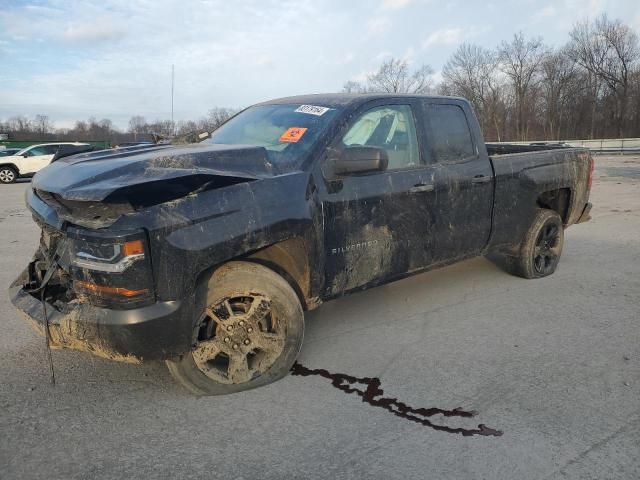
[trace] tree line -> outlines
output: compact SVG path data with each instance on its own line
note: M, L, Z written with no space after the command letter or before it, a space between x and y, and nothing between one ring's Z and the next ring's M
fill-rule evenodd
M124 131L116 128L110 119L97 119L92 117L87 120L77 120L72 128L56 128L47 115L36 115L32 118L24 116L14 116L4 122L0 121L0 133L8 133L11 140L60 141L77 141L94 140L109 141L113 146L124 142L143 141L155 141L160 138L166 139L185 136L201 132L212 131L238 111L236 109L216 107L209 110L207 115L197 120L180 121L175 123L170 120L162 120L148 121L145 117L137 115L131 117L128 123L128 128Z
M560 47L548 47L541 38L527 38L521 33L491 49L469 43L462 44L447 61L442 72L442 81L436 86L433 81L433 70L427 64L412 72L405 60L391 58L362 83L349 81L344 85L343 92L356 92L433 93L461 96L470 100L479 119L486 139L492 141L515 141L640 137L640 48L637 33L624 23L603 15L592 21L585 21L575 24L569 35L568 43Z
M515 34L511 40L501 42L493 49L470 43L461 44L444 65L441 82L434 82L434 70L428 64L412 69L406 60L393 58L385 61L362 82L349 81L344 84L343 92L433 93L466 97L471 102L478 117L485 137L489 141L516 141L640 137L640 47L637 33L620 20L612 20L603 15L592 21L583 21L575 24L565 45L554 47L546 45L541 37L526 38L522 33ZM126 132L116 129L110 119L77 121L72 129L57 129L46 115L36 115L33 119L18 115L0 123L0 133L9 133L13 140L106 140L116 144L127 141L149 140L159 137L187 136L194 132L212 131L238 110L215 107L203 118L174 123L169 120L148 121L142 116L131 116Z

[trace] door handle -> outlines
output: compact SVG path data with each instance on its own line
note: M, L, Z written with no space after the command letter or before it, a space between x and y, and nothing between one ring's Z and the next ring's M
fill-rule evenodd
M410 188L409 191L410 193L429 192L433 192L435 188L433 184L419 184Z
M471 182L474 184L479 184L486 183L490 182L492 177L491 176L477 175L472 178Z

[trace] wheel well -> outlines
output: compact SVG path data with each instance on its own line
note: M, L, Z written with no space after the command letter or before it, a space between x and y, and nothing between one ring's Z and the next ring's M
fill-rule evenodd
M10 163L0 163L0 168L5 167L10 167L17 172L19 172L19 170L14 164Z
M306 244L302 239L297 237L282 241L256 251L246 256L236 257L227 261L247 261L258 263L274 271L283 277L295 291L305 311L316 307L320 304L311 298L310 287L310 273L308 255ZM206 296L206 286L208 279L221 264L207 268L199 273L196 280L196 299Z
M569 209L571 196L571 190L568 188L562 188L556 190L548 191L541 194L538 198L537 203L540 207L556 211L561 217L564 223L566 224L568 220Z
M306 244L302 238L297 237L282 241L264 248L244 258L246 260L252 261L263 265L273 270L287 280L297 294L302 305L305 310L309 308L310 290L310 276L309 259Z

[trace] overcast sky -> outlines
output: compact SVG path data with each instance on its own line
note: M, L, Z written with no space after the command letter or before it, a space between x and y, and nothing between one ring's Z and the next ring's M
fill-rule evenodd
M640 2L636 0L605 1L601 0L478 1L446 0L268 0L228 1L206 0L42 0L36 1L0 0L0 120L16 115L47 114L59 128L92 116L112 119L117 126L125 127L131 115L142 115L151 120L170 117L171 64L175 64L175 120L202 117L211 106L241 107L266 99L294 94L339 91L346 80L361 80L388 56L405 58L414 65L429 64L438 72L458 45L467 40L490 48L521 30L528 36L541 35L549 45L563 45L574 22L606 12L613 18L620 18L640 32Z

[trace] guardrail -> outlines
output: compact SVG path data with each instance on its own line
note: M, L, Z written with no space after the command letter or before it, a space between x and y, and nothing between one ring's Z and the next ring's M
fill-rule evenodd
M627 138L625 139L605 139L583 140L566 140L565 142L573 146L578 146L588 148L595 153L640 153L640 138Z
M525 142L499 142L504 143L527 145L562 145L587 148L593 153L612 154L635 154L640 153L640 138L626 138L622 139L600 139L578 140L543 141L543 140L538 141L534 140Z

